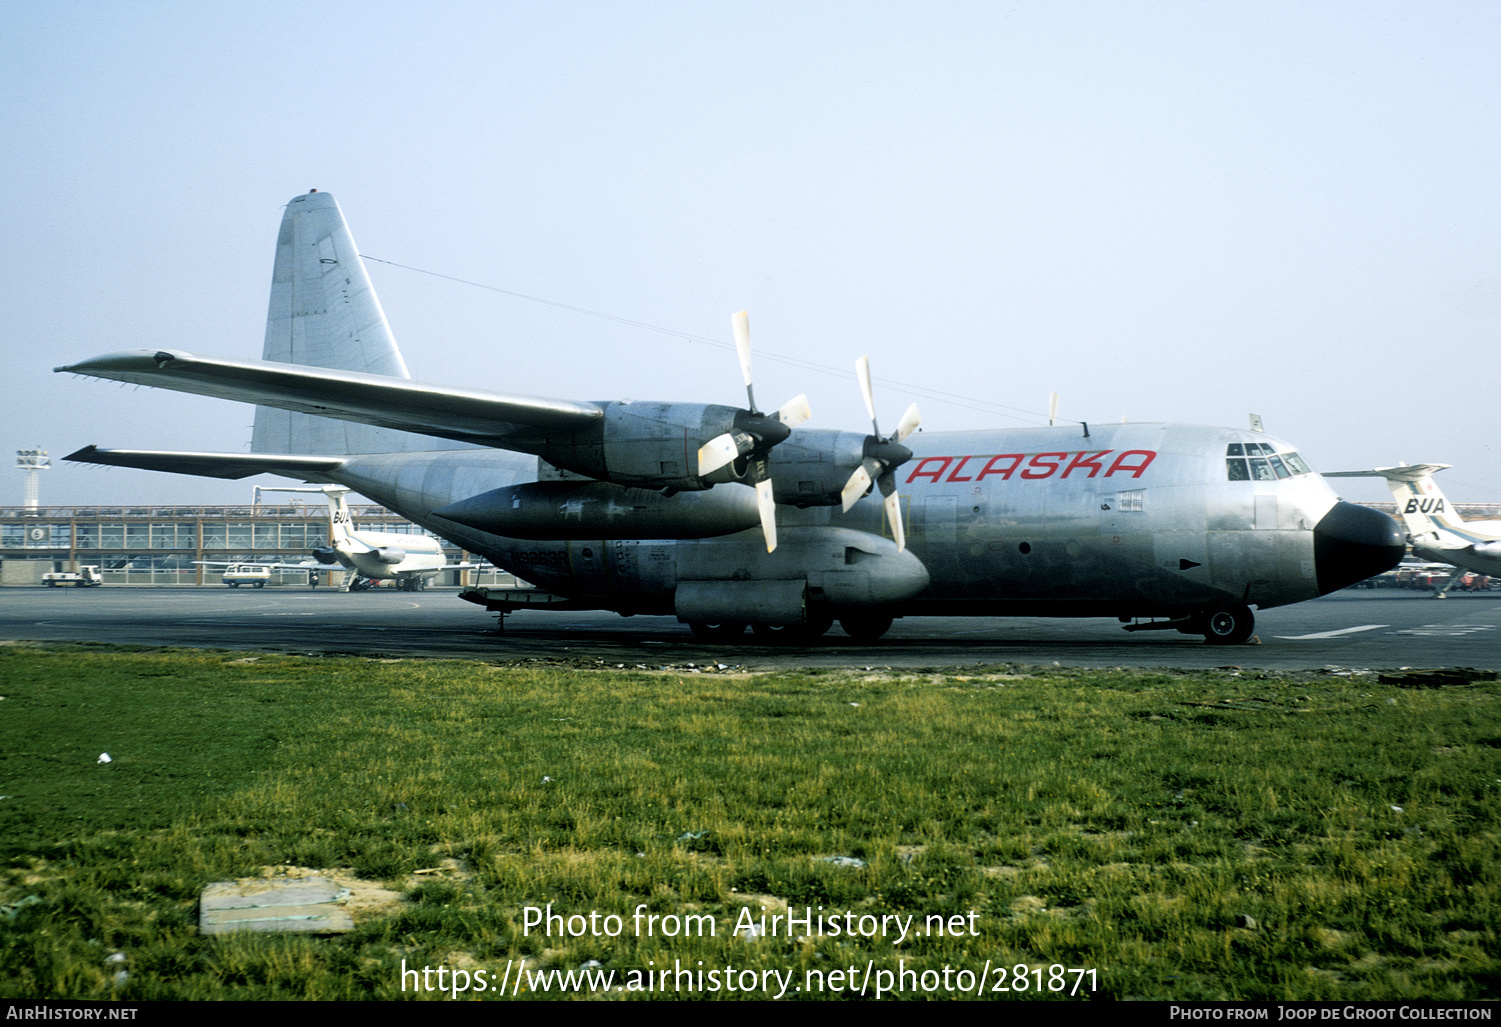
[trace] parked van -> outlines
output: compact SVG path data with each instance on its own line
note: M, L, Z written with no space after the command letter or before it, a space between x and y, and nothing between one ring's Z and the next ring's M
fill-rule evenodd
M224 584L231 588L235 588L243 584L252 585L256 588L261 588L270 581L270 569L267 565L255 564L232 564L225 569L222 579Z

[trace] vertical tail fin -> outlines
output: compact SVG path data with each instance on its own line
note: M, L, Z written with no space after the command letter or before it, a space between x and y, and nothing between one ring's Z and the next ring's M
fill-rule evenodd
M350 490L346 487L337 485L257 487L257 492L312 493L324 495L327 501L330 521L330 543L335 545L348 539L353 526L352 515L348 508L346 498Z
M348 490L342 489L325 489L329 506L330 526L330 544L339 549L345 549L351 540L350 533L353 528L352 517L346 501Z
M293 198L286 206L277 242L271 294L262 360L410 378L409 374L339 206L331 194L314 191ZM426 451L465 446L410 433L261 406L256 408L252 452L331 455Z
M1409 468L1387 469L1398 473L1388 475L1388 483L1408 531L1412 536L1452 529L1454 523L1461 520L1445 496L1433 480L1432 473L1448 465L1414 465Z

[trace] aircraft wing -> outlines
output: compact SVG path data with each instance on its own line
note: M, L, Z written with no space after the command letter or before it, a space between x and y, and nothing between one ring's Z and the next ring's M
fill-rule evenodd
M604 418L603 408L593 403L513 395L424 383L398 377L266 361L240 361L196 355L177 350L135 350L112 353L54 370L275 407L498 448L508 448L508 439L539 436L551 431L583 428Z
M347 458L339 456L304 456L284 454L218 453L100 449L93 444L64 457L68 461L182 473L231 479L238 479L264 473L277 473L299 477L312 481L332 481L325 475L341 466Z

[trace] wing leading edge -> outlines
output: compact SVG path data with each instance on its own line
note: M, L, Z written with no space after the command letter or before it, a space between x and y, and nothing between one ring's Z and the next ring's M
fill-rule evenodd
M103 449L90 445L64 457L68 461L206 476L229 479L239 479L265 473L275 473L316 482L333 482L328 475L343 465L347 458L340 456L303 456L299 455L154 451Z
M575 431L603 421L604 411L599 404L455 388L382 375L263 361L250 362L200 356L177 350L133 350L107 354L54 370L291 410L497 448L529 450L528 442L555 430Z

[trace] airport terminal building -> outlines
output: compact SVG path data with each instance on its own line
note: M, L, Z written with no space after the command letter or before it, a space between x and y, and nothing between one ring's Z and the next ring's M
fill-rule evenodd
M221 506L0 506L0 585L35 585L48 572L75 570L82 566L99 566L105 585L221 585L223 567L204 566L198 561L298 563L309 559L311 550L328 544L329 508L321 502L308 504ZM356 528L385 532L431 534L382 506L350 504ZM511 576L487 567L484 571L446 571L430 583L437 587L511 583ZM269 583L307 587L310 578L305 570L273 572ZM345 569L335 564L317 575L319 585L339 585ZM450 563L484 560L444 542L443 547Z

